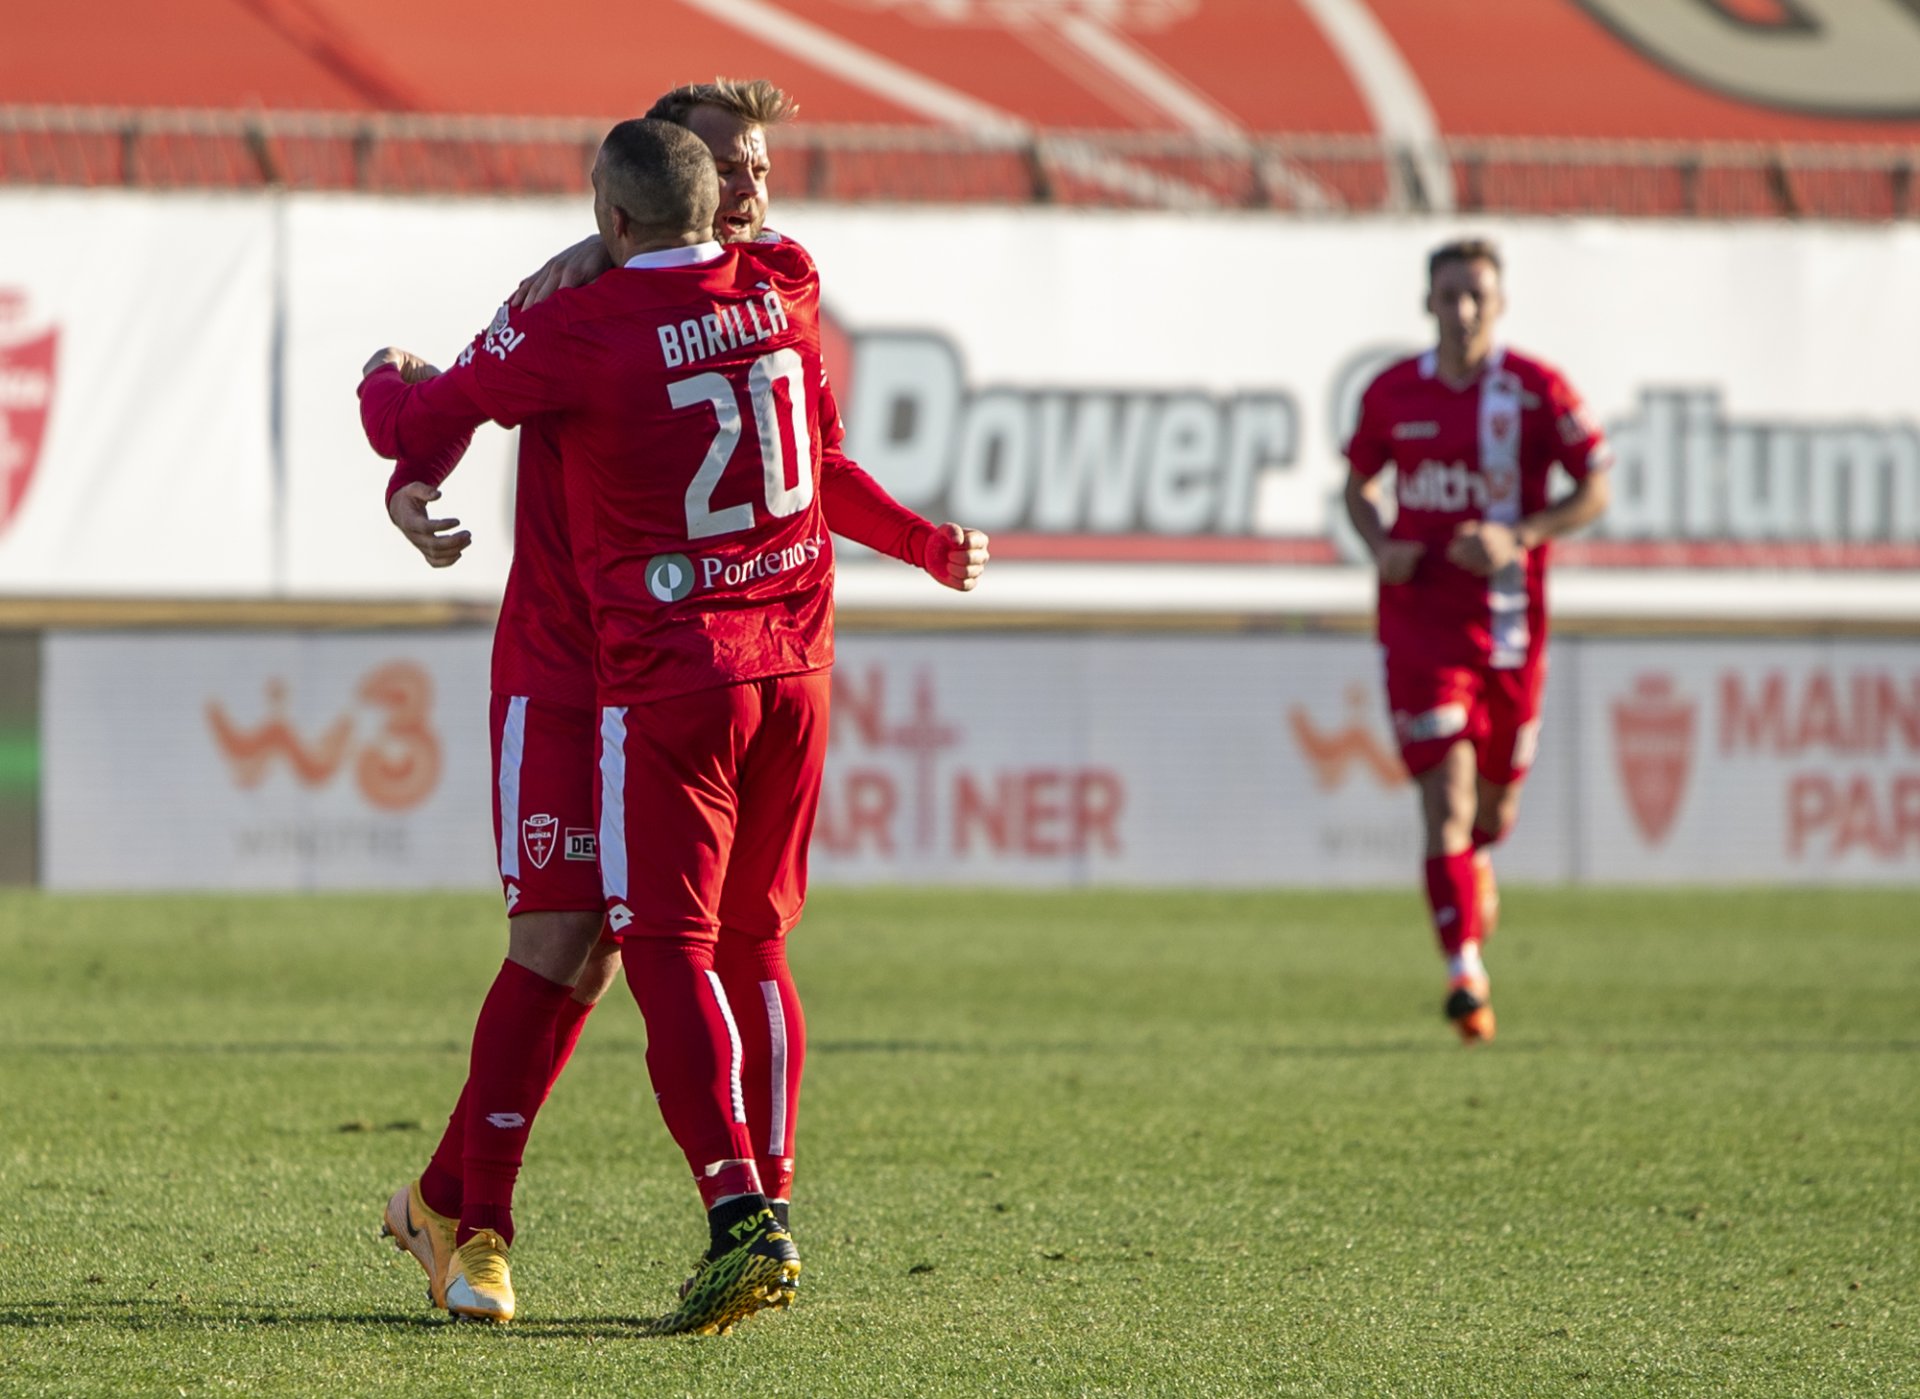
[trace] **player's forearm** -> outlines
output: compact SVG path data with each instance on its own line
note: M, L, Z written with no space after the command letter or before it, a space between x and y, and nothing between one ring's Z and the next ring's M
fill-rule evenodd
M398 369L389 364L367 375L358 387L362 422L368 441L378 455L391 460L414 459L433 462L452 450L456 462L475 428L487 419L451 381L452 375L444 375L416 384L407 384Z
M410 484L421 483L438 488L458 465L471 443L472 431L468 430L448 442L437 451L423 456L403 455L399 458L387 484L386 497L389 503L399 490Z
M1389 535L1374 496L1376 478L1365 480L1350 475L1344 493L1344 501L1349 521L1370 553L1377 553Z
M1604 472L1594 472L1579 482L1573 491L1550 506L1518 522L1514 529L1515 540L1523 548L1531 548L1547 541L1573 533L1598 519L1605 511L1610 499L1610 477Z
M831 532L917 567L923 563L927 542L936 531L933 524L893 499L864 469L843 457L830 455L822 460L822 507Z

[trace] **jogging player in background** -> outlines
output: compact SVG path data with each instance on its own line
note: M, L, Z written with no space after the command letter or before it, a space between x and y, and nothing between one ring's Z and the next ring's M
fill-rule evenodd
M1437 347L1388 367L1367 387L1348 451L1345 508L1378 569L1378 637L1383 651L1387 699L1403 762L1416 782L1424 822L1425 884L1434 930L1447 964L1445 1014L1468 1044L1493 1039L1496 1024L1481 944L1497 920L1498 900L1489 851L1512 829L1537 744L1547 642L1545 583L1550 541L1594 521L1607 507L1609 452L1596 422L1556 369L1498 344L1495 330L1505 306L1501 261L1492 242L1465 239L1430 254L1427 308L1437 323ZM1574 483L1571 493L1549 500L1549 472L1558 463ZM1397 508L1389 525L1381 508L1390 469Z
M508 953L476 1023L468 1075L445 1131L422 1175L394 1193L385 1211L384 1229L422 1264L433 1305L489 1320L508 1321L516 1308L506 1253L514 1238L512 1195L535 1115L573 1052L586 1018L620 968L618 943L603 938L593 806L597 783L593 643L586 597L573 568L551 421L533 416L520 427L513 564L496 629L492 669L492 724L496 850L509 917ZM804 1028L782 964L766 969L727 959L719 972L736 997L759 1009L741 1023L746 1103L767 1148L761 1160L763 1184L786 1222ZM653 109L704 135L722 175L722 195L713 230L722 242L762 236L767 193L764 125L785 119L793 105L771 82L720 82L675 89ZM830 440L822 443L824 503L830 527L877 550L925 568L947 587L970 590L986 561L986 536L951 525L937 528L900 506L841 452L836 409ZM428 507L467 444L455 436L430 453L402 455L388 486L390 515L431 565L449 566L471 542L456 520L431 518ZM597 232L592 276L611 264ZM455 1251L477 1240L470 1253L453 1281ZM431 367L410 362L408 378L431 377ZM584 259L578 244L561 258ZM763 978L781 992L765 998Z

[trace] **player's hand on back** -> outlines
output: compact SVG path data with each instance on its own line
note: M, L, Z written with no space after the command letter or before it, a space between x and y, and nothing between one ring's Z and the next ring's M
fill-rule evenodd
M1375 562L1381 581L1388 584L1403 584L1411 580L1425 551L1425 545L1414 540L1389 539L1382 541L1374 553Z
M927 543L923 560L924 569L944 586L960 591L969 591L974 588L989 558L987 533L948 522L941 525Z
M1495 522L1467 521L1460 524L1446 551L1448 561L1469 572L1481 576L1491 576L1519 558L1521 550L1510 528Z
M442 568L454 564L471 542L471 532L458 529L458 518L431 518L427 506L441 497L437 489L423 482L414 482L400 487L389 500L389 514L394 524L433 567Z
M385 365L393 365L399 369L404 380L410 384L423 382L437 376L441 371L421 357L396 347L386 347L373 355L363 367L363 379Z
M517 309L538 304L559 290L591 283L612 267L611 258L600 236L595 234L566 249L552 258L540 269L523 280L509 299L509 305Z

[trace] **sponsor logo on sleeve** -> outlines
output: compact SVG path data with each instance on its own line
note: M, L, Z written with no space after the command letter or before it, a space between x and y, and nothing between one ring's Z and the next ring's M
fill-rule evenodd
M510 310L504 303L496 312L483 337L482 349L504 361L526 338L526 332L513 330L510 319Z

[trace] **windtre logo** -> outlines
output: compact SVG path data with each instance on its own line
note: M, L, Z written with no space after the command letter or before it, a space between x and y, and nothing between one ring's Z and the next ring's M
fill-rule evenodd
M266 682L267 717L251 728L235 721L220 700L209 700L204 708L208 725L237 787L250 790L261 786L275 770L282 769L304 788L326 787L351 762L354 781L368 804L382 811L402 811L421 804L438 786L442 760L439 740L431 724L432 680L425 670L411 662L392 662L365 674L355 691L356 700L379 717L371 724L353 710L339 715L314 735L303 734L287 716L288 690L285 682L277 677Z

